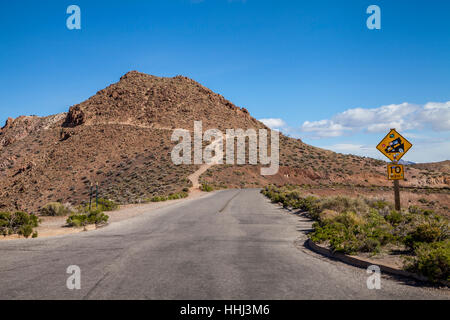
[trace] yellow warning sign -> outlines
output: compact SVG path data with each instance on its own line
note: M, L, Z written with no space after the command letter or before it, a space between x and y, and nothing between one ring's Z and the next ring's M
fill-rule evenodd
M388 179L391 180L403 180L404 178L404 166L400 164L388 164L387 167L388 175Z
M377 146L376 148L392 161L396 162L400 160L412 146L412 144L402 136L394 129L391 130L385 137Z

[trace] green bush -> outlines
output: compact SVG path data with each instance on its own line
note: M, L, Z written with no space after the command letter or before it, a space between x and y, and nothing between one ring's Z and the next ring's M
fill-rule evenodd
M404 216L399 212L395 210L391 210L389 214L385 216L385 219L394 226L400 225L399 224L403 221L404 221Z
M98 201L98 209L102 211L112 211L117 209L118 207L118 203L117 205L114 201L102 198L99 198ZM96 207L95 209L97 209Z
M97 206L97 202L94 198L91 204L91 208L89 209L89 204L87 204L78 209L80 210L79 211L86 213L88 213L90 209L92 211L100 210L101 211L112 211L117 209L118 207L118 203L117 205L114 201L102 198L98 198L98 209Z
M22 235L27 238L33 233L33 228L37 227L39 222L37 216L33 215L23 212L16 212L12 214L10 213L2 212L0 215L0 233L4 236L15 234Z
M167 197L163 196L156 196L154 197L153 197L149 200L152 202L157 202L166 201L167 199Z
M85 226L91 224L101 225L107 223L109 216L104 214L101 210L92 210L91 212L71 215L66 221L67 225L73 227L80 227Z
M384 218L375 210L373 210L365 215L360 215L354 212L345 212L326 220L317 222L313 225L314 231L310 236L313 241L321 243L325 242L329 243L330 247L333 251L350 254L354 254L358 252L371 252L375 253L379 251L382 245L389 243L393 238L391 232L392 227L385 222Z
M180 199L188 197L188 193L186 192L178 192L180 193L170 194L167 199L169 200L173 200Z
M359 198L352 198L344 196L336 196L334 197L329 197L321 199L320 210L331 209L340 213L346 212L350 212L365 213L369 211L369 207L363 199Z
M416 272L426 277L433 282L440 280L450 281L450 239L445 241L430 243L423 243L418 245L415 249L415 255L407 266L406 269L412 272Z
M413 248L419 243L430 243L445 240L449 238L448 222L435 217L431 217L427 216L424 221L419 224L410 232L404 237L404 242L408 247Z
M44 216L64 216L68 215L72 213L70 209L64 205L58 202L51 202L42 207L40 211L40 214Z
M155 196L150 199L149 200L149 201L154 202L160 202L170 200L175 200L184 198L188 197L189 194L187 192L181 191L183 192L174 193L167 196Z
M32 235L33 231L33 227L31 225L27 224L23 225L19 228L18 233L19 235L23 235L26 239L27 238L31 235Z
M213 187L211 185L204 183L203 183L200 188L200 190L207 192L209 192L213 191Z

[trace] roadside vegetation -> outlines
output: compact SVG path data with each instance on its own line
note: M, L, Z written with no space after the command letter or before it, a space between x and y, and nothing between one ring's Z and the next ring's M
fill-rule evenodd
M26 238L31 237L36 238L38 235L37 231L34 231L34 228L38 226L39 221L37 216L28 214L28 213L18 211L14 213L0 212L0 234L4 236L12 235L17 234L25 237Z
M200 190L206 192L212 192L214 189L211 185L206 183L202 183L201 187L200 185Z
M315 221L313 225L314 230L309 236L314 242L324 244L334 251L348 254L367 253L376 254L388 247L393 247L405 252L405 259L404 268L422 275L434 282L440 280L450 281L450 242L449 221L447 217L435 214L432 210L425 210L413 205L399 212L394 209L392 204L380 199L372 199L360 197L352 198L344 196L326 197L321 198L307 194L301 187L289 186L280 187L270 186L263 189L262 193L274 203L278 203L287 208L296 209L308 216Z
M72 213L68 218L66 222L68 226L75 227L84 227L90 224L103 225L107 223L109 216L103 213L104 212L112 211L117 209L118 205L113 201L102 198L98 198L98 207L96 201L93 201L90 207L87 203L83 206L79 206L76 213Z
M81 213L71 214L66 221L67 225L73 227L83 227L88 225L91 224L99 225L106 224L109 218L109 216L105 214L100 210L88 210L88 211Z
M45 216L68 216L66 222L68 227L84 227L90 224L101 225L106 224L109 218L104 212L116 210L118 208L118 204L113 201L102 198L98 198L98 206L95 200L90 204L83 204L74 209L69 203L64 204L57 202L51 202L42 207L40 211L40 215Z
M39 213L43 216L64 216L68 215L73 212L73 208L68 204L64 204L57 202L51 202L42 207Z
M171 200L175 200L184 198L188 197L188 188L186 188L181 192L169 194L168 196L161 195L163 196L155 196L149 199L147 199L147 202L161 202Z

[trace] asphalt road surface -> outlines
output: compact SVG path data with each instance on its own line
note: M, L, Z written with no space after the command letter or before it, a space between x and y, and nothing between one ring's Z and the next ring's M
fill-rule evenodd
M310 221L289 213L268 202L256 189L218 191L199 199L189 200L156 210L131 219L115 223L99 230L57 237L27 240L0 241L0 299L440 299L449 299L448 291L429 288L421 288L405 280L383 276L380 290L369 290L366 283L368 275L365 270L349 266L320 256L302 247L306 236L304 231L310 228ZM66 272L69 265L78 265L81 270L81 290L69 290L65 284L69 276Z

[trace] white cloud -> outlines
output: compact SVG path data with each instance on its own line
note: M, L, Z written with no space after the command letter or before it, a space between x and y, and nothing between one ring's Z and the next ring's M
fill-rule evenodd
M301 127L301 131L309 133L313 133L313 137L317 138L342 136L346 133L359 132L363 131L371 133L384 132L391 128L395 128L400 131L419 129L429 125L434 131L446 131L450 130L450 101L442 103L428 103L424 106L420 106L408 103L386 105L376 108L369 109L359 108L349 109L336 115L330 119L315 121L305 121Z
M286 127L286 125L285 121L279 118L267 118L263 119L259 119L259 121L260 121L265 124L265 125L271 129L280 129Z
M443 103L437 103L431 102L426 104L423 109L420 115L424 120L431 124L432 128L436 131L446 131L450 130L450 101Z
M346 154L350 154L362 156L369 156L375 158L381 158L377 151L373 146L369 146L360 144L344 143L339 143L333 145L327 146L323 146L322 148L334 151L334 152Z
M415 143L409 152L401 159L412 161L417 163L432 162L437 162L446 160L450 160L450 141L447 136L447 138L431 140L432 141L422 141Z
M303 132L307 132L314 133L314 136L327 137L335 137L343 135L345 131L351 130L351 128L344 127L342 124L336 123L332 120L322 120L316 121L311 122L307 121L304 122L301 128Z

